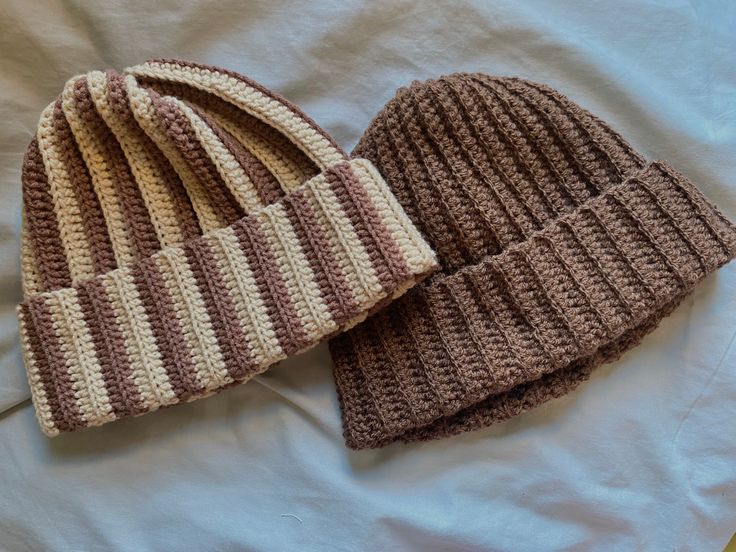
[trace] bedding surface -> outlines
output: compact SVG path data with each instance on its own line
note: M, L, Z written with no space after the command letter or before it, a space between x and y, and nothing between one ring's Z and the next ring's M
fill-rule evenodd
M708 277L658 329L618 361L600 368L577 391L498 426L439 441L353 453L344 447L329 355L325 345L284 362L244 385L201 401L53 439L43 436L35 419L20 352L14 306L20 299L20 165L41 111L59 93L68 77L93 69L122 68L152 57L187 58L240 71L298 104L349 151L376 112L402 84L461 70L520 76L552 85L612 125L648 159L664 159L689 177L732 221L736 218L736 7L730 2L607 2L543 1L378 2L198 1L129 2L4 0L0 12L0 378L0 551L29 551L489 550L722 550L736 528L736 263Z

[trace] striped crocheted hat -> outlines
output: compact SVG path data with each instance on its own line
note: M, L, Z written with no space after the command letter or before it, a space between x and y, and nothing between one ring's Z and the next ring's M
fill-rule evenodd
M436 251L443 270L353 330L330 341L342 411L345 439L351 448L378 447L397 440L431 439L493 424L571 390L597 366L633 346L686 296L697 282L736 255L736 230L687 179L663 162L646 162L613 129L549 87L514 78L494 78L480 74L457 74L401 89L372 122L353 153L374 162L411 218Z
M22 262L24 300L18 309L26 365L36 411L43 431L49 435L94 425L208 395L235 382L244 382L274 363L360 321L381 303L397 296L436 267L436 260L369 160L348 158L329 136L297 108L248 78L215 68L176 61L153 61L123 71L93 72L71 79L58 99L45 110L24 161Z

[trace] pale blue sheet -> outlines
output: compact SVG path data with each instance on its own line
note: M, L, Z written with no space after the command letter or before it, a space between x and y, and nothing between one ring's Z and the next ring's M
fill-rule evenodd
M619 129L646 157L666 159L695 181L732 219L736 219L736 13L733 1L523 2L291 2L271 0L256 2L127 2L3 0L0 11L0 387L0 551L40 551L445 550L721 550L736 529L736 264L709 278L660 328L621 360L602 369L574 394L499 426L439 442L355 453L344 448L327 350L324 346L283 364L249 384L202 401L50 441L37 430L18 350L13 305L19 298L18 237L21 157L42 108L55 97L68 76L94 68L123 67L153 56L187 57L240 70L298 103L350 149L369 120L400 84L462 69L523 76L554 85Z

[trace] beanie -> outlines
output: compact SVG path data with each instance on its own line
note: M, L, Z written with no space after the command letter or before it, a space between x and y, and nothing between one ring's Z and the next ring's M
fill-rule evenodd
M237 73L187 62L158 59L123 71L92 72L69 80L59 98L45 109L23 163L22 271L24 299L18 309L24 357L36 412L43 431L50 436L202 397L258 374L271 365L359 322L377 306L399 295L436 267L434 254L407 217L370 161L346 156L329 135L291 103Z
M610 361L634 345L691 292L695 284L736 255L736 230L692 184L665 162L648 162L605 123L551 88L516 78L496 78L481 74L456 74L402 88L373 120L353 153L375 164L410 217L437 253L441 270L376 315L330 342L346 442L352 448L378 447L393 442L432 439L496 423L572 390L603 362Z

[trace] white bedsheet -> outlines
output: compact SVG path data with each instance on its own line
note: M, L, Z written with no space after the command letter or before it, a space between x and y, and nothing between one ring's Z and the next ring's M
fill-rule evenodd
M354 144L371 117L401 84L462 69L521 76L552 84L612 124L646 157L666 159L692 179L736 221L736 10L732 2L633 1L428 2L146 1L129 2L4 0L0 6L0 485L0 550L15 551L470 550L721 550L736 528L736 264L707 279L660 328L616 363L603 367L578 392L496 427L437 442L355 453L344 448L326 346L289 360L250 383L205 400L49 441L36 426L20 357L13 306L19 299L20 160L43 107L53 99L69 76L94 68L122 68L150 57L180 57L228 67L247 74L298 103L348 149Z

